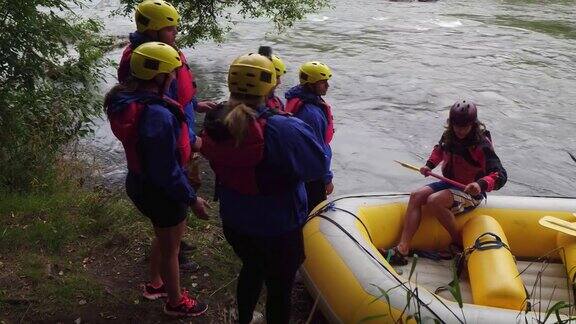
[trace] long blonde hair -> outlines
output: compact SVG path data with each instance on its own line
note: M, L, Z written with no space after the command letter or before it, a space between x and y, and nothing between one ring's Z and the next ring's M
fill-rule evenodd
M232 93L227 103L227 109L229 111L223 121L230 134L235 140L236 146L239 146L245 138L250 121L251 122L256 118L257 114L255 109L264 103L264 97L244 94Z

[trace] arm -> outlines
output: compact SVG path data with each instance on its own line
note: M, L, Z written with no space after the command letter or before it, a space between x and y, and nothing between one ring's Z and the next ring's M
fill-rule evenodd
M431 170L433 169L442 162L443 156L443 151L439 143L435 145L426 163L426 167L427 167Z
M321 146L327 159L326 160L326 173L322 176L316 179L322 178L325 184L328 184L332 182L333 174L331 170L331 165L332 151L330 146L325 143L325 134L327 125L327 121L325 116L321 109L310 104L306 104L301 109L296 116L309 126L316 140Z
M146 175L151 182L162 189L171 199L188 204L192 204L196 202L196 194L189 184L185 173L178 161L177 150L177 140L174 129L178 127L178 123L173 115L168 110L161 106L151 105L146 111L141 121L140 132L141 136L140 141L143 163Z
M290 176L296 180L306 182L321 178L327 173L327 158L322 147L318 142L310 127L296 118L290 118L278 116L269 119L265 138L268 157L273 164L278 166L281 172Z
M195 121L194 108L196 104L196 99L194 98L192 102L188 103L184 108L184 112L187 124L188 124L188 128L190 141L190 145L194 148L196 149L195 144L197 140L195 132Z
M507 173L502 165L500 160L490 144L482 148L486 161L486 169L487 175L478 180L477 182L480 186L481 190L485 192L489 192L493 190L497 190L504 186L507 181Z

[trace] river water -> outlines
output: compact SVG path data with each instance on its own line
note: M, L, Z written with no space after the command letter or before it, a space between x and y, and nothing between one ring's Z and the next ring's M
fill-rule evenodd
M469 98L479 103L479 117L491 131L497 152L508 172L509 182L498 194L521 195L576 196L576 165L566 152L576 153L576 22L576 1L446 0L432 3L361 0L352 1L336 0L331 8L310 16L280 35L264 20L238 21L223 44L208 42L184 50L195 73L200 87L199 97L220 100L226 97L226 72L229 64L237 55L256 50L259 45L271 45L288 66L289 71L278 90L282 92L297 83L297 67L307 60L321 60L334 70L326 100L332 104L337 133L332 144L336 194L376 191L409 191L429 181L418 174L396 165L394 159L421 165L442 133L450 104L460 98ZM100 120L93 138L87 140L98 158L106 161L105 175L113 182L121 180L125 169L121 146L113 137L105 120ZM118 7L117 0L94 1L81 13L104 18L107 34L125 36L135 28L129 18L105 16ZM114 70L110 69L109 76L102 86L104 92L115 83ZM118 62L122 52L119 48L108 56Z

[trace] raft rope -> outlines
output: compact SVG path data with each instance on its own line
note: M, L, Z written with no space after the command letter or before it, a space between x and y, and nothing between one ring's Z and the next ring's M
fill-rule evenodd
M327 216L323 214L317 213L310 217L311 218L319 217L326 220L333 224L343 232L367 254L379 265L391 275L398 282L400 286L404 287L407 291L413 293L412 291L405 286L405 283L400 280L369 251L345 229L339 224L335 221ZM423 306L427 309L442 323L446 323L423 301L416 295L413 297ZM460 323L464 323L454 312L443 303L450 312L457 318Z
M354 198L379 197L407 196L406 193L392 193L388 194L370 194L343 196L329 202L313 214L309 216L303 225L304 226L311 220L316 217L322 218L332 223L349 237L353 241L381 267L387 272L403 287L408 291L413 292L401 281L369 251L345 229L339 224L332 219L321 213L329 209L338 210L346 213L352 216L361 223L369 237L371 243L373 243L370 233L362 220L352 212L335 206L335 202L343 199ZM456 261L457 271L457 275L459 278L462 271L465 258L476 249L483 250L503 247L509 250L509 248L497 235L488 232L481 236L487 235L494 236L496 240L489 242L489 246L482 246L487 244L481 244L477 238L474 246L464 250L458 257ZM441 323L446 323L425 303L418 297L418 296L414 296L418 302L431 312ZM443 301L433 294L438 301L449 310L460 323L464 323ZM535 197L576 199L576 197L548 196L531 196ZM532 310L531 304L528 300L527 306L527 310ZM573 292L576 297L576 285L573 285ZM576 282L576 272L575 274L572 282ZM528 290L524 287L528 297L529 295Z
M328 203L313 214L307 219L304 225L314 218L318 217L326 220L333 224L351 239L365 253L370 257L383 269L387 272L407 291L413 294L413 297L417 300L419 304L425 308L442 323L446 323L443 319L430 308L428 304L423 301L416 295L414 295L412 291L383 264L369 251L348 231L335 221L322 213L327 210L332 209L338 209L333 205L337 201L346 198L382 197L406 195L407 194L370 194L368 195L362 195L341 197ZM464 323L443 301L437 298L455 317L460 323ZM351 212L338 208L340 210L344 211L359 220L358 216ZM364 226L368 234L369 234L365 225L362 221L360 221Z
M330 205L330 209L341 211L348 214L352 216L361 223L361 224L364 228L368 236L371 243L373 243L373 241L370 232L369 232L367 227L363 221L355 214L350 211L346 210L342 208L336 207L332 205L331 207Z
M324 211L329 209L338 210L348 214L352 216L359 221L364 228L369 238L371 243L373 243L372 237L366 225L357 215L352 212L336 206L335 205L336 202L343 199L354 198L379 197L405 196L409 194L401 193L392 193L388 194L375 194L353 195L340 197L329 202L313 214L308 217L303 226L316 216Z

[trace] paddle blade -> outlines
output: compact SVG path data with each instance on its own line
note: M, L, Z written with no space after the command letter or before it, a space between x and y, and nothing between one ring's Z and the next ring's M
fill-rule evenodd
M398 163L402 166L406 168L411 169L415 171L420 171L420 168L417 167L413 165L406 163L395 160L394 161Z
M576 236L576 223L572 223L556 217L550 216L544 216L539 220L539 224L543 226L569 235Z

